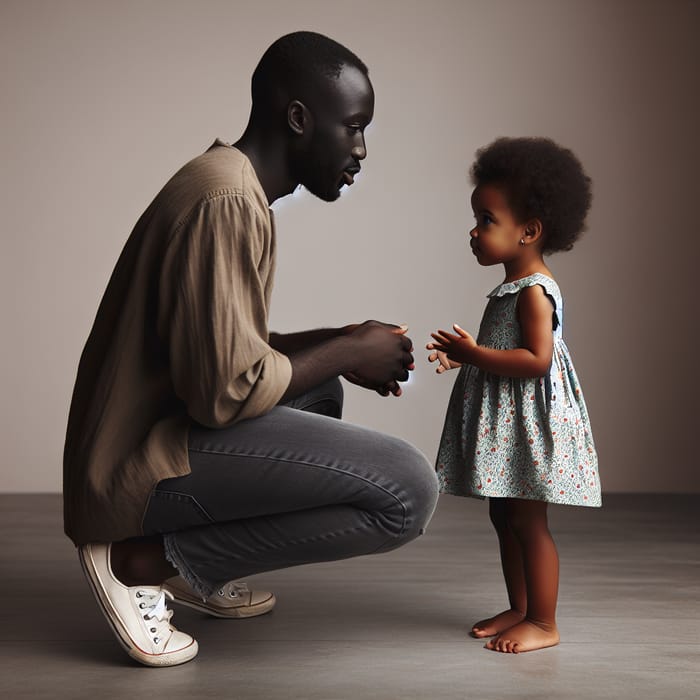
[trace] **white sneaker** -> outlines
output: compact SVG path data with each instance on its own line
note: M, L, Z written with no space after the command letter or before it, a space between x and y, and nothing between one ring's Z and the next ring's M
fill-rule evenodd
M87 544L78 548L81 565L100 607L122 646L132 658L147 666L170 666L186 662L197 656L198 646L196 640L172 626L169 621L173 613L166 607L166 597L172 600L172 595L158 587L146 586L127 587L115 578L110 565L110 544Z
M252 617L264 614L272 610L276 603L276 599L273 593L265 591L250 591L244 582L231 581L225 584L214 593L205 601L178 575L165 581L161 588L173 596L174 602L220 618L243 618Z

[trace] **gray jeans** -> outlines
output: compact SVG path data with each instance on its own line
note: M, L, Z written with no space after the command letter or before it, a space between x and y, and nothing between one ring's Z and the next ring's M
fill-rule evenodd
M144 534L162 534L168 560L204 599L224 582L257 573L297 565L389 551L422 534L433 513L437 498L437 482L433 468L418 450L403 440L339 420L342 409L342 386L336 379L284 406L278 406L265 415L216 431L192 424L188 442L191 474L161 481L152 493L144 520Z

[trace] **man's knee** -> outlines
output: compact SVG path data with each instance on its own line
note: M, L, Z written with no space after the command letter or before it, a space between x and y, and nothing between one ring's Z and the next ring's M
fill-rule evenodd
M317 409L315 412L334 418L341 419L342 415L344 396L344 392L342 384L339 378L335 377L318 387L318 391L316 405Z
M413 471L413 486L416 496L415 516L416 522L419 526L418 534L423 534L435 511L437 503L439 490L438 481L434 468L421 453L416 450L417 454L421 458L416 460Z
M431 519L436 507L438 496L438 483L435 471L424 455L417 448L405 441L397 441L398 445L392 457L398 462L398 496L403 505L405 514L404 526L398 536L401 544L411 540L424 532Z
M342 418L342 414L344 395L343 388L339 378L335 377L325 382L296 398L284 404L287 407L295 409L339 419Z

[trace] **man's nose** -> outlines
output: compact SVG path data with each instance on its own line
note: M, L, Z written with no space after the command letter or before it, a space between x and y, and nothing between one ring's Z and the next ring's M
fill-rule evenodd
M367 152L364 136L361 136L359 141L357 145L352 148L351 154L354 158L358 160L362 160L366 158Z

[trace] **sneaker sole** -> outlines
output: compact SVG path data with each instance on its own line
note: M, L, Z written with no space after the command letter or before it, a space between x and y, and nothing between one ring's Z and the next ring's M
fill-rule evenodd
M274 594L268 599L258 604L227 609L225 608L220 609L209 605L197 599L183 597L182 594L164 585L164 589L169 591L174 597L174 603L185 606L218 618L239 619L253 617L265 614L269 612L274 608L276 601Z
M139 648L133 641L120 619L118 613L111 603L105 591L91 557L86 557L82 547L78 547L78 552L81 566L101 610L119 643L129 656L142 664L153 667L164 667L182 664L188 662L198 654L198 645L196 640L182 650L158 655L150 654Z

